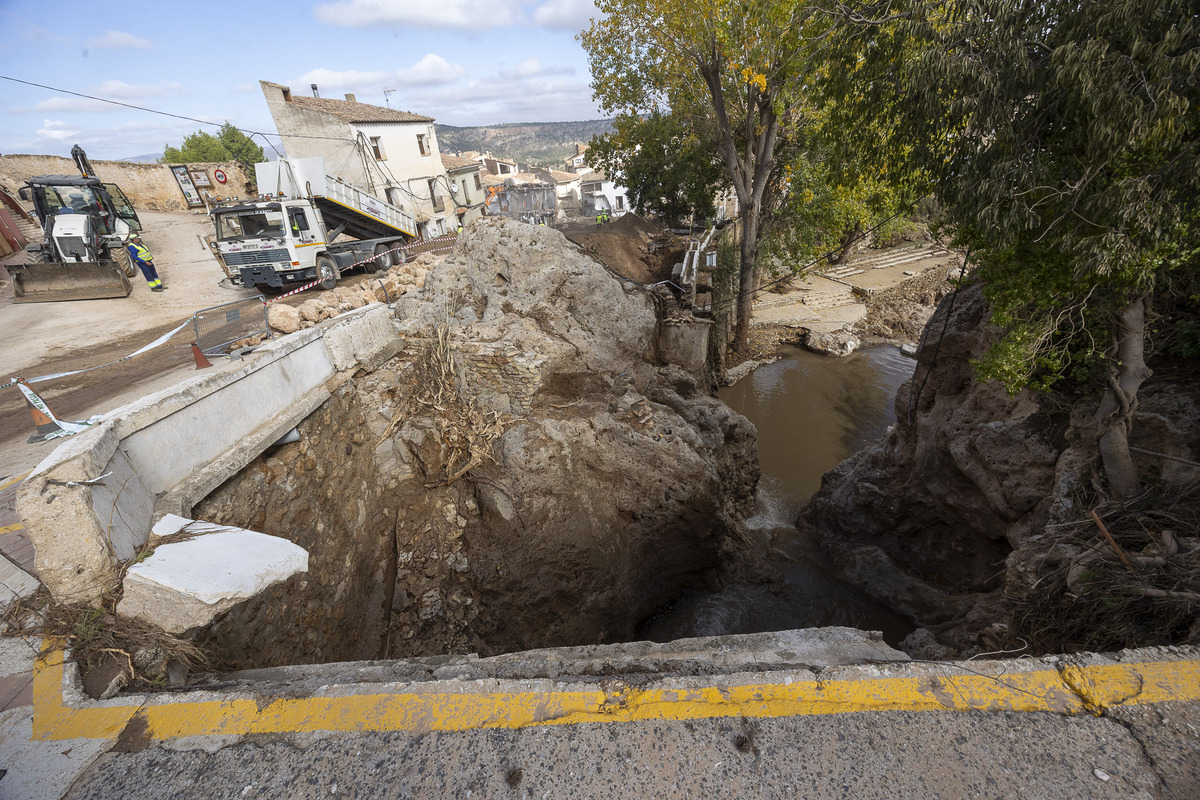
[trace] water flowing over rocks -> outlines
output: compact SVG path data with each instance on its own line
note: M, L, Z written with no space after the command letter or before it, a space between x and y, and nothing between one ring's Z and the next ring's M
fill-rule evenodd
M555 231L502 219L474 222L453 252L425 276L423 291L409 292L395 304L404 342L399 354L339 385L326 405L300 425L300 441L270 450L196 507L200 518L285 536L309 551L309 570L223 616L201 637L231 662L243 666L458 652L494 653L520 649L628 640L640 621L684 589L712 586L720 568L744 550L741 520L751 514L758 470L755 427L706 393L699 379L661 354L656 300L638 286L617 279Z

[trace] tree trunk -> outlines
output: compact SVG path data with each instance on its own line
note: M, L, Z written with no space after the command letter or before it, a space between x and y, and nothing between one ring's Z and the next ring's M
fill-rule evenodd
M1128 438L1137 404L1137 392L1143 381L1152 374L1144 361L1145 319L1152 299L1149 292L1136 299L1123 309L1114 323L1113 346L1110 353L1108 385L1097 411L1098 446L1107 477L1109 488L1114 498L1120 500L1126 499L1140 490L1140 482L1129 451Z
M740 251L740 281L738 291L738 314L734 345L735 350L744 353L748 347L748 337L753 311L753 299L757 281L756 261L758 246L758 215L756 207L751 204L743 206Z

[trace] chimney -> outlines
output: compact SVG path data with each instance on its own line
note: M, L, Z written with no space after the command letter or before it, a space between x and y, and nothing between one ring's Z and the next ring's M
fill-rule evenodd
M356 98L355 94L351 93L345 93L345 100L351 102L356 102Z
M291 102L292 98L290 88L286 87L282 87L282 94L284 102Z
M319 98L318 87L316 83L311 84L311 89L314 97Z

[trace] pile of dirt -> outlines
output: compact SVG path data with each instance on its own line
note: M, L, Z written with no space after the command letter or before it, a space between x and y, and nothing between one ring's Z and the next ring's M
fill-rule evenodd
M492 218L477 221L417 290L396 302L404 348L396 357L342 385L321 409L299 425L300 440L265 454L197 506L197 516L287 537L310 551L309 571L217 620L207 640L222 657L249 666L308 661L514 650L630 640L641 621L689 589L714 588L721 570L750 551L743 522L752 513L759 470L754 426L713 397L691 373L656 360L659 320L651 293L615 277L553 229Z
M616 274L643 284L649 284L670 279L674 264L681 261L686 247L685 242L636 214L628 213L602 225L583 221L560 226L559 230L570 240L595 257Z

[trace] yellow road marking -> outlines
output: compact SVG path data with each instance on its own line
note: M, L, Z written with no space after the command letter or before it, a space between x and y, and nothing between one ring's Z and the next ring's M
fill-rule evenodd
M150 696L145 704L110 701L71 707L63 700L63 651L49 644L42 654L34 675L33 739L112 738L137 716L144 725L144 737L157 740L196 735L239 735L255 733L402 731L416 733L604 722L821 715L867 711L1040 711L1072 715L1098 713L1111 706L1200 699L1200 661L1152 662L1036 670L996 676L965 674L949 663L945 674L853 680L803 681L674 689L621 687L611 690L448 693L418 690L276 699L264 704L245 698L192 701L178 695Z
M18 483L23 480L33 471L31 470L18 477L12 479L5 483L0 486L0 492L6 489L14 484Z
M0 528L0 534L3 534L23 529L23 523L17 523L6 526Z

